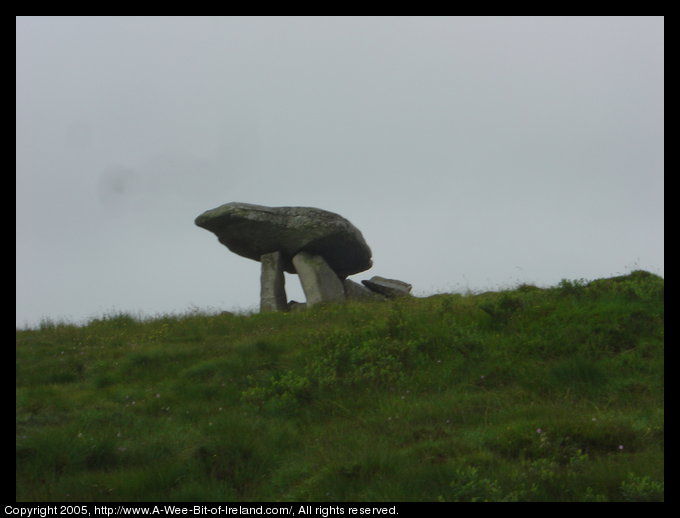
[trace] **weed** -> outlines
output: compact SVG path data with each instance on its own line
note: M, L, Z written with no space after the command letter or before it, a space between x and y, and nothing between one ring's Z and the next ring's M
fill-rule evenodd
M664 501L664 482L652 480L649 476L637 476L631 473L621 484L620 491L626 501L645 502Z

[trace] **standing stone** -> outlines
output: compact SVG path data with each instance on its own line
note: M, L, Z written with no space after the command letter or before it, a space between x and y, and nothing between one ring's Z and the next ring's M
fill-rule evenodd
M411 284L398 280L385 278L377 276L373 276L370 280L363 280L362 282L366 287L375 292L383 295L389 298L395 298L409 295L412 288Z
M285 281L284 272L282 264L281 253L277 251L272 253L264 254L260 257L261 265L261 281L260 312L271 311L285 311L288 309L285 288Z
M326 302L336 302L345 300L345 293L343 283L321 255L312 255L305 252L301 252L292 257L292 262L300 279L301 284L306 297L307 305L312 306L319 303Z

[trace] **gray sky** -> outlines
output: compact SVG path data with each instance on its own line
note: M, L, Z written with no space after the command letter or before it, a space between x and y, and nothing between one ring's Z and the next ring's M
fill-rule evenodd
M43 317L79 323L114 311L152 316L191 310L255 310L259 302L259 263L233 254L192 221L199 213L231 201L277 206L313 206L342 214L360 229L373 252L374 268L351 277L357 281L379 275L411 282L415 295L510 288L523 281L545 287L566 279L607 277L640 268L663 275L663 17L19 17L17 21L16 216L17 326L36 325ZM305 300L297 279L287 275L288 299Z

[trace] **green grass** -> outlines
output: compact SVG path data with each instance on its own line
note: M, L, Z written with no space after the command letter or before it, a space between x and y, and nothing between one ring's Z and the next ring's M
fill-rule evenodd
M292 314L206 315L195 313L144 320L122 314L105 316L81 326L45 321L36 329L17 330L16 363L16 497L18 501L659 501L664 499L664 360L663 279L641 270L624 276L594 281L566 281L546 290L524 284L512 290L480 294L441 294L428 297L324 306Z

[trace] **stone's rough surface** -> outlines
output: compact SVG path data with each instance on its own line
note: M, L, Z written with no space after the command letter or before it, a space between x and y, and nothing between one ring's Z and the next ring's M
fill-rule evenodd
M285 280L280 252L274 252L267 254L263 254L260 259L261 265L261 283L260 306L260 311L287 311L288 307L285 289Z
M316 208L302 207L271 207L233 202L205 212L196 218L195 224L216 234L219 241L236 254L258 261L265 254L277 251L281 252L283 269L290 273L297 273L291 259L300 252L322 256L331 268L340 278L369 269L372 265L371 252L360 231L346 219L337 214Z
M392 298L411 295L410 293L412 286L405 282L393 279L388 279L374 275L370 280L363 280L362 283L368 288L389 298Z
M347 299L356 300L385 300L384 296L367 288L364 286L346 278L343 282Z
M304 292L306 297L307 305L310 306L323 302L337 302L345 300L345 293L343 284L336 274L327 263L321 255L314 255L304 252L300 252L293 257L292 261L298 274Z

